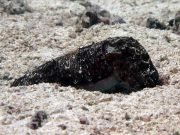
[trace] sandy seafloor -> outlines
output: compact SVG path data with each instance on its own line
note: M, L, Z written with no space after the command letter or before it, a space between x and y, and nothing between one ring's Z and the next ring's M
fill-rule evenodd
M85 30L79 34L74 33L75 26L74 23L77 19L77 15L83 12L84 8L75 1L61 0L32 0L28 2L33 9L33 13L26 13L19 15L11 15L1 12L0 15L0 134L5 135L36 134L40 135L44 134L55 135L179 135L180 131L180 35L175 34L170 30L165 30L149 29L144 27L146 18L152 16L157 18L163 21L167 21L173 17L180 6L180 0L135 0L89 0L99 5L112 13L121 16L127 23L110 26L101 24L97 25ZM146 88L141 91L131 93L130 95L124 95L120 93L114 94L104 94L98 91L92 92L71 87L63 87L58 84L52 84L44 83L36 85L10 88L10 84L16 78L31 70L35 67L47 61L77 49L81 46L115 36L130 36L136 39L145 47L158 71L168 82L165 85L152 88ZM38 110L43 110L48 113L48 118L44 123L42 127L36 130L31 130L27 125L30 121L32 115ZM90 125L80 124L79 119L86 116ZM63 21L64 26L58 26L54 25L59 21ZM61 123L67 127L65 130L60 128Z

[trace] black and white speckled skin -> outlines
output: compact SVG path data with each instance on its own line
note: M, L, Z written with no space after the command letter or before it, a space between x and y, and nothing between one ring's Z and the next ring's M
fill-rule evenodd
M104 92L110 93L119 92L123 92L127 93L145 88L146 87L152 87L156 86L159 82L159 77L158 73L145 49L134 39L130 37L113 37L97 43L93 43L88 46L80 48L75 52L52 60L40 66L30 73L27 74L14 81L11 86L15 86L28 85L36 84L44 82L53 83L59 83L64 86L70 85L76 87L84 88L90 90L98 90Z

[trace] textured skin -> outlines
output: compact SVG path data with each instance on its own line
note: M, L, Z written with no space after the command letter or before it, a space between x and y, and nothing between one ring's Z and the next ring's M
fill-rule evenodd
M159 82L159 76L157 71L153 65L149 56L145 49L134 39L130 37L113 37L97 43L93 43L93 44L86 47L80 48L74 53L59 57L40 66L36 69L30 73L23 76L15 80L11 86L29 85L36 84L44 82L55 83L59 83L64 86L68 86L69 85L77 87L81 87L89 89L89 85L97 85L97 87L90 87L90 90L99 90L103 92L111 93L116 92L123 92L128 93L134 91L139 90L145 87L152 87L156 86ZM100 88L98 87L104 84L108 85L107 89L102 87Z

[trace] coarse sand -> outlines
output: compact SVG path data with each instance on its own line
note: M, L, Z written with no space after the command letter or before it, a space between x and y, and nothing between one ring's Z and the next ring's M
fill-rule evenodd
M86 9L75 0L29 0L28 4L34 11L16 15L10 15L0 10L0 135L29 135L33 134L42 135L114 135L180 135L180 35L173 33L172 30L165 30L149 29L145 27L145 22L148 17L155 17L165 22L172 19L180 6L180 0L109 0L89 0L93 3L98 5L112 13L121 16L127 23L123 24L109 25L98 24L84 30L80 33L75 33L77 17ZM47 61L75 50L81 46L106 39L106 38L117 36L130 36L139 41L149 54L163 81L164 85L146 89L126 95L120 93L112 94L106 94L96 91L92 92L81 89L77 89L70 86L64 88L58 84L41 83L36 85L16 87L9 87L13 80L43 63ZM35 112L42 110L46 112L48 117L43 123L41 127L36 130L32 130L27 126ZM64 25L55 25L60 22Z

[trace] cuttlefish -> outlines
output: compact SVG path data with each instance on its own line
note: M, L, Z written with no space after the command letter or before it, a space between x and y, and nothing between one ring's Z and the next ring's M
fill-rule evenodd
M159 82L159 77L158 73L149 56L146 50L141 46L139 42L131 37L112 37L99 42L90 44L90 45L80 48L74 52L51 60L40 66L36 68L32 71L17 79L10 85L12 86L31 85L41 83L58 83L64 86L72 86L78 88L82 88L93 91L96 90L107 93L113 93L117 92L128 93L140 90L146 87L155 87Z

